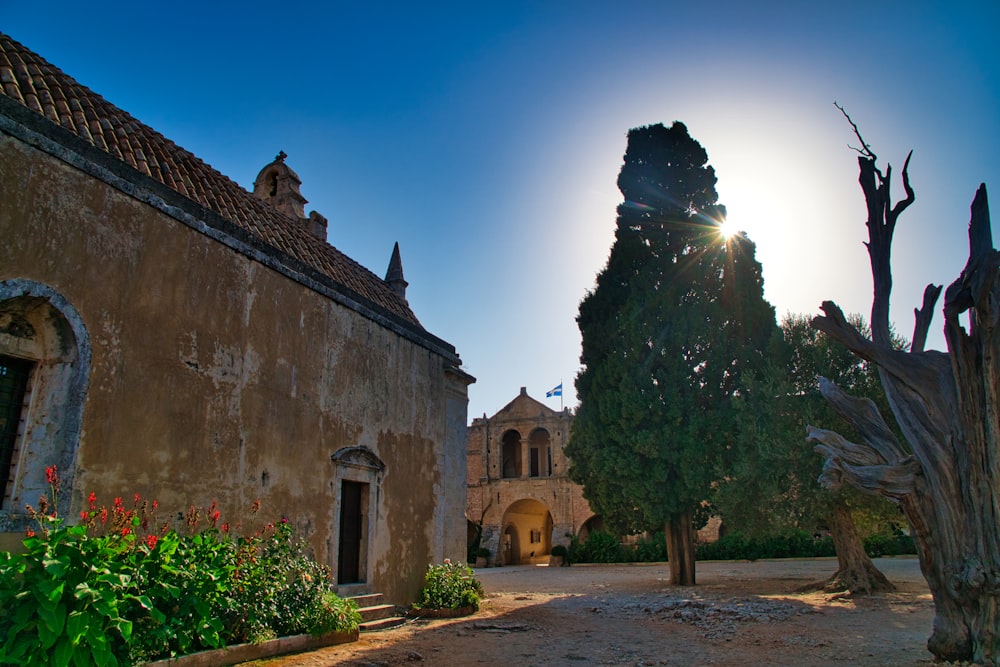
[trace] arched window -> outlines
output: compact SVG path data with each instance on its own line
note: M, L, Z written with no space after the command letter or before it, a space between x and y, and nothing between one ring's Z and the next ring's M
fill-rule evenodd
M502 449L501 474L502 478L515 478L520 477L522 473L521 450L521 435L515 430L509 430L502 436Z
M548 431L543 428L536 428L531 432L529 440L530 446L530 477L551 476L551 465L550 436Z
M91 356L89 336L78 313L63 296L47 286L27 280L0 281L0 444L0 531L20 530L24 523L24 505L49 492L45 472L46 467L56 465L63 484L58 502L64 516L68 516Z

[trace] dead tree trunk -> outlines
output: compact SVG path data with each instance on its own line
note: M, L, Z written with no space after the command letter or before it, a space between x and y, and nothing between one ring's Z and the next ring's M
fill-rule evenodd
M889 261L892 235L898 215L913 201L905 164L902 175L908 198L892 207L889 195L889 169L884 177L876 166L876 158L854 127L861 144L860 180L868 205L869 251L874 281L871 341L852 328L837 305L826 301L812 325L845 345L857 355L877 364L888 401L909 447L901 446L871 401L852 398L831 383L821 380L821 392L861 435L864 443L853 443L830 431L809 426L809 437L827 460L821 481L832 487L844 482L895 499L910 521L922 569L934 598L936 615L928 647L939 659L1000 665L1000 413L1000 254L993 248L985 184L980 186L973 203L969 230L970 254L965 270L946 292L944 310L947 353L923 350L933 308L942 288L928 285L921 308L915 311L916 323L910 352L894 351L889 343L888 305L891 288ZM968 313L969 331L958 322L961 314Z

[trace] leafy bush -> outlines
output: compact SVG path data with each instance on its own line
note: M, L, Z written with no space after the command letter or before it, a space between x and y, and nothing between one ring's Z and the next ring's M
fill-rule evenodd
M77 666L129 664L283 634L355 629L361 620L353 601L339 599L332 591L329 570L306 557L301 545L291 541L292 528L285 522L269 524L252 536L233 539L226 524L217 529L219 513L214 504L207 510L208 526L198 530L200 512L192 508L188 513L189 536L155 525L156 502L149 503L136 495L131 510L117 497L111 508L97 506L95 494L89 495L90 509L81 512L81 525L66 526L44 496L29 513L38 523L38 531L29 530L23 543L25 551L16 555L0 553L0 664ZM54 466L47 470L53 499L58 495L59 480Z
M835 556L832 539L828 537L814 537L804 531L794 531L789 533L768 536L750 537L738 532L727 534L715 542L699 545L696 550L697 560L754 560L766 558L810 557Z
M665 562L668 560L665 537L665 534L661 531L640 539L636 545L635 550L635 560L639 562Z
M551 549L550 555L556 557L565 557L567 554L567 549L564 545L556 544Z
M442 565L430 565L425 575L425 581L414 607L421 609L440 609L466 607L471 607L478 611L479 603L484 594L482 586L468 565L460 563L453 563L447 558Z
M869 557L874 558L885 556L906 555L911 555L916 554L916 549L914 541L911 536L903 535L892 535L877 534L864 537L864 544L865 550Z
M631 551L623 548L618 538L608 533L600 531L595 531L590 533L586 541L582 542L574 537L569 550L571 561L577 563L611 563L626 562L633 559L628 557Z

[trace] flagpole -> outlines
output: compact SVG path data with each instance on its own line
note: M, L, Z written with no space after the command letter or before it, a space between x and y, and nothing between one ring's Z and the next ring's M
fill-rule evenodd
M560 411L561 413L564 409L563 404L563 398L564 390L563 381L561 377L560 384Z

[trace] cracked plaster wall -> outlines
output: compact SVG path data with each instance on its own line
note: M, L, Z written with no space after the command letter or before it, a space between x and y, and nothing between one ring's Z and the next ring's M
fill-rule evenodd
M205 507L216 499L230 524L254 527L249 508L255 499L262 500L261 521L286 516L310 543L318 558L336 567L334 520L337 510L333 453L345 447L367 446L387 465L378 490L376 529L369 542L370 588L401 604L413 600L428 562L465 558L464 430L467 383L449 376L443 357L334 302L56 159L0 133L0 279L26 279L50 286L74 305L92 338L92 359L69 516L77 516L91 490L104 502L136 493L159 500L162 518L173 519L190 505Z

